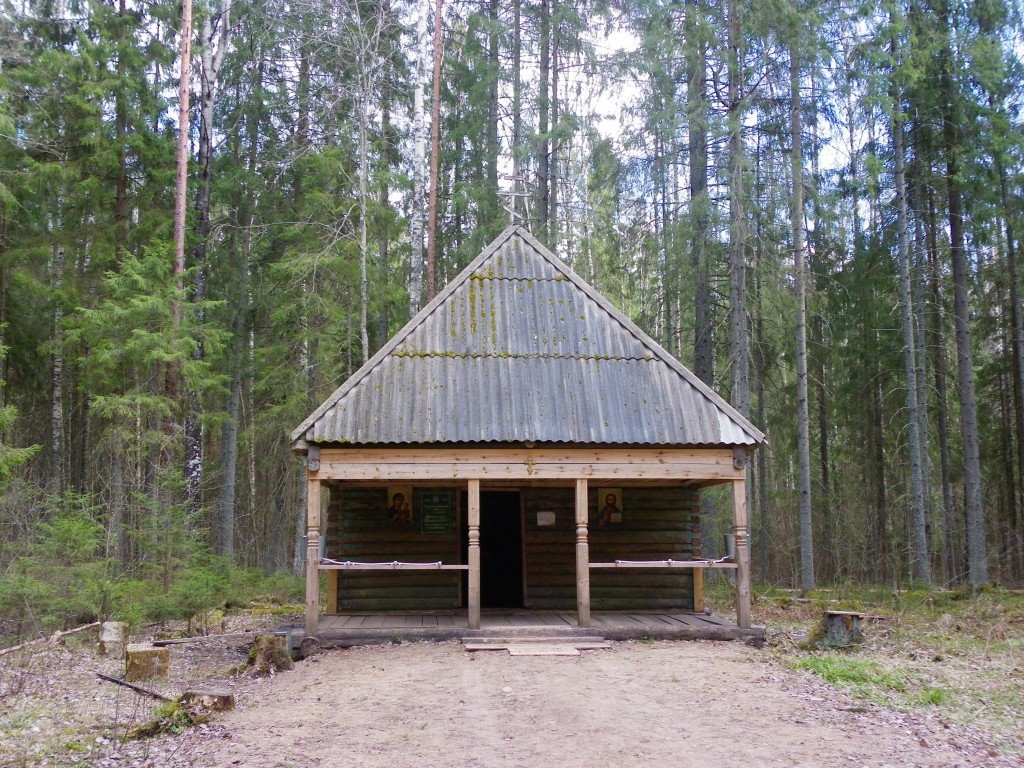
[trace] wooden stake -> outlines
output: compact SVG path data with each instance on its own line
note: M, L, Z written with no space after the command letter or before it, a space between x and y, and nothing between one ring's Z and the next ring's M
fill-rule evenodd
M468 557L469 572L468 587L468 629L480 629L480 600L481 596L480 581L480 550L479 546L480 532L480 479L469 479L468 484Z
M307 533L305 633L307 637L315 636L318 631L319 605L319 542L321 519L321 481L309 478L307 500Z
M577 599L578 627L587 628L591 627L590 602L590 572L588 534L588 479L576 479L575 513L576 531Z
M745 480L734 480L732 484L733 502L733 526L735 538L735 545L737 569L736 582L736 601L737 623L740 628L751 628L750 561L747 520Z

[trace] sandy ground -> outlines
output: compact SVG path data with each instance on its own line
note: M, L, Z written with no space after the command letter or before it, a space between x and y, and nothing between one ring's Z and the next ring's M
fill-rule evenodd
M1024 766L1020 739L1011 753L996 747L993 737L951 722L941 708L900 711L849 697L809 673L791 671L774 652L727 642L625 642L575 657L512 657L503 651L466 652L460 643L421 643L327 651L267 679L228 673L246 657L247 639L231 638L176 645L172 648L171 678L145 684L172 697L190 688L227 688L236 695L237 709L181 733L143 741L123 740L126 731L153 716L156 702L96 678L96 672L120 676L124 664L97 657L88 645L48 645L0 663L0 768L35 766L118 768L349 768L543 768L737 766Z
M926 713L902 713L854 700L807 674L790 671L768 654L735 642L616 643L611 650L584 652L580 657L512 657L501 651L468 653L457 643L371 647L331 651L298 664L296 669L239 695L239 709L218 719L217 726L178 746L199 766L270 768L345 766L383 768L462 766L481 768L628 766L994 766L1023 764L1018 758L999 755L983 738Z

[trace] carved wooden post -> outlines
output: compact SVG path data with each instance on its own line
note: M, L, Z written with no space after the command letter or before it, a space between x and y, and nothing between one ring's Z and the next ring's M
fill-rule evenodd
M316 635L318 631L319 605L319 542L321 522L321 481L315 477L315 470L309 469L307 475L308 479L307 510L306 592L305 633L307 637Z
M471 478L468 482L468 599L468 628L473 629L479 629L481 620L480 560L480 480Z
M747 520L745 480L734 480L732 485L733 503L733 529L735 537L735 557L737 565L736 588L736 603L737 623L740 628L751 628L750 561Z
M589 628L591 624L590 601L590 574L588 532L588 482L585 478L576 480L575 512L576 532L577 598L578 626L584 628Z

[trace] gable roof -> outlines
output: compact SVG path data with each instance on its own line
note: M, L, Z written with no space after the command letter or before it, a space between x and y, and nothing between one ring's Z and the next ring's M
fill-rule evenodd
M303 450L308 443L409 444L499 442L540 442L631 445L712 446L757 445L765 436L520 226L507 229L291 434L294 449Z

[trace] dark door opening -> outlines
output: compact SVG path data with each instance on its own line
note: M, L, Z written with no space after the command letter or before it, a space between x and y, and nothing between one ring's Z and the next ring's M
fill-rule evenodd
M480 555L481 567L481 607L523 607L522 538L520 494L514 491L481 491ZM464 558L463 562L468 562L466 555L468 548L468 524L464 517L462 537ZM467 494L463 493L463 509L468 508Z

